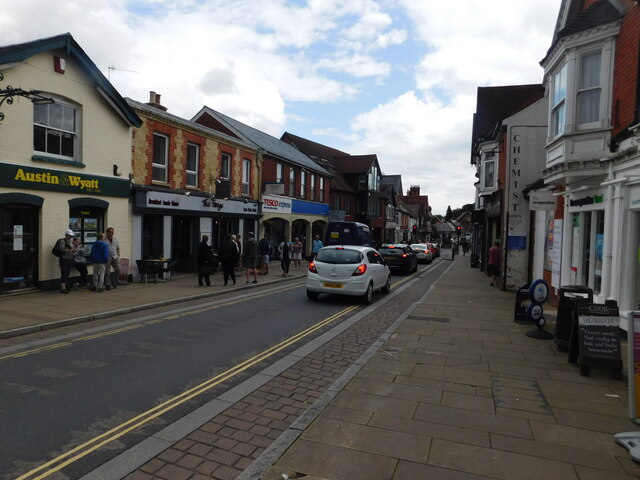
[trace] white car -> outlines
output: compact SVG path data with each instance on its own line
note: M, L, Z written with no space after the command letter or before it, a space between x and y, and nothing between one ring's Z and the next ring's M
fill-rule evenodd
M313 261L309 265L306 281L307 296L311 300L317 299L320 293L354 296L360 296L365 304L369 304L372 300L374 291L380 290L384 293L389 293L391 286L391 276L390 271L385 261L376 250L370 247L344 245L346 246L329 246L321 249Z
M418 262L423 262L428 264L432 262L433 258L432 253L427 244L411 244L410 247L416 254Z

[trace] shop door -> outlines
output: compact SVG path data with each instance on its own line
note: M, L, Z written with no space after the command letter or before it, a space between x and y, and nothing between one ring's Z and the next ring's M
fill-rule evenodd
M1 290L5 291L31 287L35 285L38 280L38 252L39 238L38 223L39 209L34 207L18 205L4 205L0 210L0 225L2 229L2 244L0 248L1 261L0 266ZM50 253L45 251L43 255Z
M200 220L198 217L174 216L172 223L172 238L171 249L172 251L171 258L178 261L175 267L176 271L188 273L197 271L195 265L197 246L199 242L199 225Z

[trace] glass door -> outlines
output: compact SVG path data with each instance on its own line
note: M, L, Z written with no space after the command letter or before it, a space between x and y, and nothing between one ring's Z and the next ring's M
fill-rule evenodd
M0 266L1 290L4 291L25 288L34 286L38 280L38 254L39 236L38 223L39 209L35 207L19 205L5 205L0 211L0 225L2 229L2 244L0 248L1 260Z

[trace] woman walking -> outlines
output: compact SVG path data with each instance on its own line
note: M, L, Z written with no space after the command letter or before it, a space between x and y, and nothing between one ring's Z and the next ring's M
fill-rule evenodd
M237 245L230 234L226 234L222 242L219 253L219 256L223 271L223 275L224 285L227 285L229 278L231 278L235 286L236 280L235 268L239 261L240 255Z
M303 245L300 241L298 237L296 237L292 245L292 259L294 267L298 270L300 269L302 256Z
M288 241L288 237L284 236L283 242L278 246L278 250L280 254L282 273L283 278L288 276L291 260L291 253L292 249L291 242Z

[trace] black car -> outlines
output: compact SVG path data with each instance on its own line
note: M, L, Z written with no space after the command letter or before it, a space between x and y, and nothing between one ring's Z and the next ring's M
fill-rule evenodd
M378 251L387 263L388 267L392 270L399 270L406 274L417 271L417 257L414 251L406 244L383 244Z

